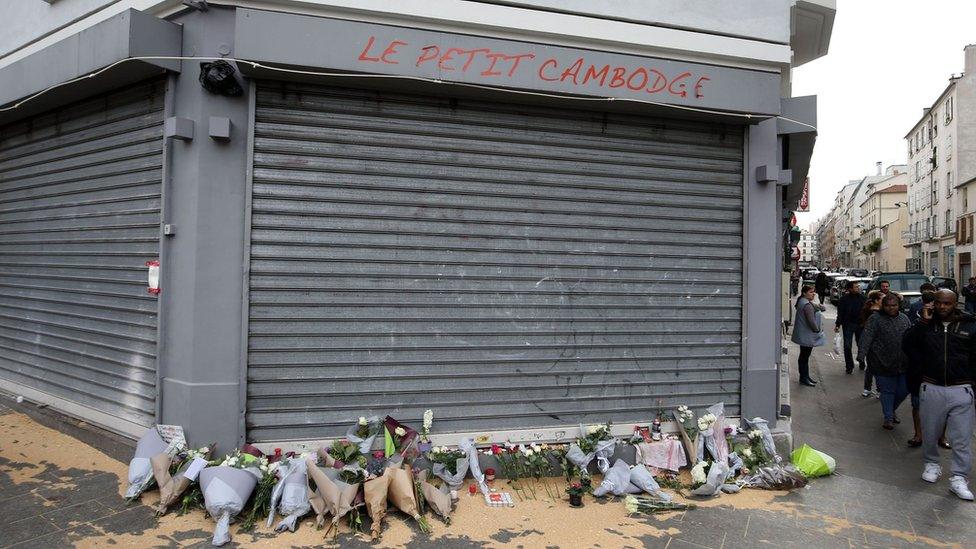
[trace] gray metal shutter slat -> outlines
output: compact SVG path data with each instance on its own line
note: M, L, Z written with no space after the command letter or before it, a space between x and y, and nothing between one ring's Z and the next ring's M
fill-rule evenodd
M583 422L648 420L657 410L680 404L705 405L724 400L730 414L738 411L741 370L742 216L742 128L697 123L279 83L261 83L258 88L252 197L247 422L249 439L259 441L314 439L338 435L361 414L388 413L417 425L425 408L434 408L439 431L487 431L565 426Z
M156 79L2 128L0 132L0 377L143 426L154 423L156 386L157 300L146 293L146 261L159 256L164 82Z

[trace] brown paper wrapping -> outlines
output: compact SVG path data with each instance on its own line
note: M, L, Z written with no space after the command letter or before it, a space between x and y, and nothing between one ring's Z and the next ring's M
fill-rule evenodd
M414 485L412 475L409 468L389 468L384 472L384 476L390 475L390 482L388 494L388 499L398 509L412 518L419 518L419 512L414 490Z
M450 494L443 492L427 481L428 474L428 470L422 470L417 472L417 478L421 486L422 494L430 507L439 515L445 519L449 519L452 506Z
M385 516L387 508L387 499L392 476L387 473L392 469L387 469L382 476L365 482L364 485L364 492L367 511L372 520L371 531L371 537L377 540L380 536L381 524L382 520Z
M307 462L309 476L317 487L316 493L324 500L324 510L315 509L318 516L316 522L323 523L325 511L333 515L332 523L337 524L339 519L351 511L359 489L360 484L341 485L327 475L323 469L316 466L312 459L308 457Z

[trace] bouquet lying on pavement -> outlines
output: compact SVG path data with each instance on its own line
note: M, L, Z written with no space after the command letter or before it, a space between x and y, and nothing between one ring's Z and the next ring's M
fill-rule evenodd
M610 468L609 460L612 456L617 442L610 432L610 423L600 426L595 426L585 429L580 425L581 433L586 433L570 445L566 455L567 459L579 468L582 475L588 475L587 470L588 465L596 458L600 473L606 473Z
M419 453L417 447L419 440L419 435L417 431L403 424L388 415L384 420L385 446L385 453L388 458L397 455L405 457L415 457L415 454Z
M280 461L276 472L278 480L271 493L270 508L267 523L268 528L272 526L276 513L280 513L284 518L273 528L277 532L288 530L294 533L298 519L308 513L310 509L310 503L308 495L308 473L306 455L284 458Z
M329 448L320 448L318 454L325 466L341 469L348 465L357 465L361 468L365 468L367 463L366 457L360 450L360 446L347 440L335 440Z
M718 403L709 407L704 415L698 418L698 429L697 452L699 461L705 459L706 450L713 460L717 462L724 462L728 459L729 450L727 441L724 431L725 422L724 411L724 403Z
M632 514L656 514L677 511L682 511L696 508L695 504L685 504L674 502L657 500L646 496L628 496L624 501L627 511Z
M128 501L133 501L154 482L153 469L151 461L154 456L164 455L167 461L185 448L185 441L182 428L178 426L166 425L157 425L148 429L138 442L135 450L134 457L130 460L128 472L128 484L124 497Z
M220 546L229 542L231 538L229 528L230 522L244 507L258 483L265 476L260 468L261 464L260 459L252 455L236 451L231 455L226 457L220 464L203 469L200 474L200 482L207 512L217 521L212 542L214 546Z
M415 492L415 485L412 470L408 464L401 467L388 467L383 476L390 476L388 495L388 499L395 507L415 520L420 530L424 533L429 533L431 528L426 518L420 514Z
M382 527L382 521L386 514L387 508L387 501L390 483L392 476L386 474L384 469L383 474L366 481L363 486L366 506L368 514L372 520L371 531L371 539L376 540L380 538Z
M318 467L312 458L307 458L306 465L309 476L316 486L315 494L324 502L324 507L316 509L317 519L317 524L320 528L325 523L325 513L332 514L332 519L327 532L334 532L334 536L338 536L339 520L354 510L356 498L365 476L357 465L349 465L343 470L327 467ZM354 517L350 519L353 530L358 529L354 521L359 517Z
M178 501L186 490L196 481L201 470L208 465L214 443L199 449L189 449L178 456L181 460L170 460L166 454L160 454L152 458L153 473L160 492L160 500L156 507L156 516L163 516L168 511L169 507ZM175 474L171 473L175 465Z
M450 524L450 515L452 508L452 500L448 491L450 487L445 483L439 489L427 481L429 475L429 471L425 470L416 471L416 482L420 489L420 493L424 499L425 503L437 514L443 518L446 524Z

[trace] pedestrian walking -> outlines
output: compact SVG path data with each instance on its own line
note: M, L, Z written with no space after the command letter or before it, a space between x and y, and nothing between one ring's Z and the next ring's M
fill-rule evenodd
M908 315L909 319L913 325L917 323L919 319L919 315L921 310L925 304L925 297L926 293L931 293L928 303L932 303L934 300L934 294L937 290L936 286L927 282L919 286L920 294L922 298L912 303L909 308Z
M823 305L825 299L829 292L829 280L827 276L824 272L820 272L815 279L815 289L816 293L819 297L819 301L820 305Z
M881 305L882 292L878 290L872 290L868 295L860 314L860 325L862 330L872 315L880 311ZM861 363L860 367L864 372L864 379L863 390L860 396L867 398L873 395L880 398L880 394L872 391L873 380L873 376L870 370L864 367L865 365Z
M797 272L795 270L791 276L791 297L797 295L799 290L800 276L801 275Z
M850 375L854 369L854 362L852 345L856 339L859 351L861 347L862 328L860 314L868 298L862 293L860 283L853 281L848 281L845 286L845 294L840 298L837 308L837 319L835 325L835 332L843 331L843 342L846 373ZM863 360L859 360L858 364L861 370L866 369Z
M897 408L908 395L905 373L907 359L902 347L903 336L912 324L907 315L899 311L900 301L895 295L886 295L881 300L881 313L872 315L868 320L863 330L862 343L858 348L858 361L866 360L868 369L872 374L879 390L883 416L883 429L892 430L895 423L900 423L896 415Z
M976 277L970 277L967 285L962 288L962 295L964 296L966 313L976 314Z
M804 284L795 304L795 313L793 331L791 340L800 346L800 350L798 362L799 384L813 387L817 383L811 379L809 372L809 359L814 347L822 346L825 341L825 335L822 329L822 313L826 308L813 302L816 293L814 287Z
M922 381L920 389L920 412L921 416L924 464L922 479L933 484L942 474L937 441L944 428L951 444L952 457L949 482L950 490L961 499L972 501L974 497L968 486L968 476L972 465L971 442L976 416L974 409L973 384L976 380L976 364L974 335L976 331L976 321L972 315L957 311L957 295L950 290L942 289L937 292L933 307L922 308L919 322L907 331L903 340L903 347L906 353L913 353L919 359L911 366L919 369Z

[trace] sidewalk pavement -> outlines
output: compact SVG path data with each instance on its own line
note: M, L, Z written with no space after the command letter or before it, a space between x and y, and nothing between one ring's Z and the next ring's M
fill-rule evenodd
M976 507L949 494L945 482L933 486L920 480L920 451L904 445L911 434L910 419L891 432L882 431L879 401L860 398L861 376L845 376L843 364L825 347L815 350L810 367L819 384L815 389L797 386L795 349L790 353L793 435L797 445L805 442L837 458L838 470L832 477L812 480L808 487L791 493L748 490L699 503L699 509L653 517L629 517L620 501L598 501L588 497L584 509L571 509L565 502L548 499L540 486L537 501L517 501L515 509L491 509L463 494L450 527L432 518L434 533L428 538L399 516L388 517L382 541L376 545L344 532L340 537L342 547L644 547L674 549L720 549L750 547L858 548L862 547L976 547ZM143 495L142 502L127 506L120 498L132 444L52 412L0 397L0 547L37 548L60 547L208 547L214 523L198 510L181 517L173 513L157 520L148 506L158 499L155 491ZM326 540L307 518L295 533L273 534L262 523L254 533L234 531L234 547L322 546ZM551 478L550 485L562 497L563 481ZM911 418L907 406L900 415Z

